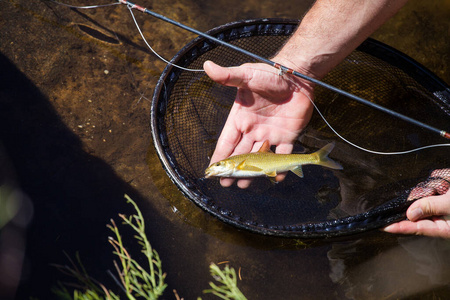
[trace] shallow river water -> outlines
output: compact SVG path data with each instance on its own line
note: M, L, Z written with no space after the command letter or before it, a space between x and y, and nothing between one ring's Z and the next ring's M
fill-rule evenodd
M450 241L424 237L392 235L376 231L337 240L302 240L267 237L243 231L222 223L193 204L181 194L164 172L152 143L150 128L150 103L153 91L165 64L149 51L142 41L124 5L87 10L75 10L38 0L0 0L0 132L1 174L16 189L27 195L27 217L4 229L1 236L4 253L15 253L8 264L0 262L0 270L12 275L0 277L6 300L17 290L16 299L53 299L51 289L59 281L68 280L50 264L70 264L64 253L73 258L78 253L89 273L112 288L118 289L106 270L114 270L112 248L107 241L109 233L106 225L112 217L118 222L117 214L132 212L122 195L126 193L137 202L146 219L148 238L161 257L168 287L163 299L175 299L174 289L183 299L215 299L210 295L201 294L211 280L208 265L225 261L241 273L237 284L248 299L448 299L450 295ZM397 14L371 36L401 51L422 64L448 84L450 80L450 0L421 1L415 0L410 2ZM260 18L300 18L312 3L300 0L279 2L262 0L174 1L155 1L141 0L140 5L202 31L233 21ZM136 13L136 17L151 45L168 60L196 36L164 22ZM76 0L69 3L75 5L112 2Z

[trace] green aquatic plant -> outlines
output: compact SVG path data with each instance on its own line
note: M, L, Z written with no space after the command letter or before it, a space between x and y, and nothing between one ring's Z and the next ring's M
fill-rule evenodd
M237 278L235 270L227 265L225 267L222 271L216 264L212 263L210 266L210 270L212 277L222 285L219 286L212 282L209 283L211 289L205 290L204 293L211 293L223 299L230 300L228 299L241 300L245 300L246 298L242 293L237 286Z
M110 272L110 274L119 285L126 299L133 300L141 299L152 300L157 299L162 296L168 285L164 282L166 276L162 268L162 262L157 251L153 249L145 233L145 224L143 216L136 203L127 195L125 195L126 201L134 206L136 213L128 217L122 214L118 214L122 220L124 225L131 227L135 233L134 237L142 248L141 251L146 258L146 267L141 266L130 254L126 249L119 229L113 219L107 226L114 234L114 237L109 237L109 242L113 246L115 255L119 258L119 262L114 261L117 277ZM74 279L77 283L64 284L60 284L54 291L60 299L69 300L120 300L120 296L89 276L78 255L76 257L76 263L69 258L72 266L65 266L57 265L56 267L63 273ZM205 290L204 293L211 293L223 299L236 300L242 300L246 299L237 286L237 278L235 270L227 265L222 271L215 263L210 265L211 276L221 285L209 282L211 289ZM176 299L180 299L175 290Z
M118 273L124 291L129 299L136 299L141 297L145 299L153 300L162 295L167 286L164 282L165 275L162 270L162 263L156 250L153 249L145 234L145 223L141 212L135 202L125 194L127 202L132 204L136 211L137 215L132 215L128 218L122 214L119 215L126 225L130 226L137 234L134 236L142 248L142 252L147 259L149 271L142 267L137 261L132 258L125 248L118 228L113 219L107 227L115 233L116 239L110 236L109 241L115 250L114 254L118 256L120 260L120 266L115 262L116 269Z

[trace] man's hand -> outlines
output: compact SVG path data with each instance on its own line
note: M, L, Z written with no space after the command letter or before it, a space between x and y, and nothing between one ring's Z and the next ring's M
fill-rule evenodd
M278 75L278 70L266 64L259 63L253 64L245 64L238 67L224 68L208 61L203 65L207 75L213 80L221 84L238 88L236 97L223 130L218 140L215 151L211 159L211 163L219 161L233 155L257 151L265 140L269 140L271 145L276 145L276 153L288 154L292 152L294 141L310 120L313 109L311 101L313 90L312 85L286 74L282 76ZM239 187L244 188L249 187L250 179L241 179L237 182ZM221 184L226 187L231 185L235 179L229 178L221 178ZM283 175L276 179L281 180Z
M310 120L313 108L308 97L312 99L313 89L312 84L287 74L279 77L275 68L265 64L247 64L234 68L222 68L207 60L204 65L204 69L209 77L218 83L239 88L237 96L215 150L211 162L216 162L231 155L256 151L266 139L276 146L276 153L290 153L293 148L293 142ZM408 0L350 1L323 0L317 1L305 16L292 36L276 55L273 61L319 80L338 64L382 24L392 16L405 4ZM244 188L249 185L249 180L242 179L237 182L239 187ZM220 180L223 186L231 186L233 179L225 178Z

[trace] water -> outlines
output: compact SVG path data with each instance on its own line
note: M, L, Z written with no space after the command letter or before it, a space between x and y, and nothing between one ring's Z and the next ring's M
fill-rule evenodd
M113 269L111 251L106 239L109 233L105 226L109 219L130 211L123 198L125 192L138 202L147 220L149 239L161 255L169 286L164 299L174 299L172 288L184 299L196 299L211 279L208 268L211 262L228 261L236 270L241 268L240 288L249 299L424 299L443 299L449 296L450 245L448 241L419 237L406 237L374 232L346 239L328 241L298 240L265 237L237 230L216 220L184 198L166 175L153 148L149 128L150 102L152 91L165 64L157 59L144 47L125 7L116 7L77 12L38 1L2 1L0 5L0 26L2 34L0 45L2 70L7 74L0 99L0 138L15 168L16 180L33 201L34 217L24 237L26 257L17 299L50 298L50 287L63 278L49 263L67 263L63 250L73 257L78 251L90 274L115 288L114 282L105 274L107 269ZM445 81L450 84L449 60L450 46L449 40L450 0L427 3L412 1L397 15L372 36L416 59ZM141 1L141 5L203 31L231 21L264 17L299 18L310 4L304 1L287 1L281 4L270 1L186 1ZM170 58L194 36L168 24L137 13L137 18L152 45L166 58ZM71 4L86 4L80 0ZM102 33L97 35L89 27Z

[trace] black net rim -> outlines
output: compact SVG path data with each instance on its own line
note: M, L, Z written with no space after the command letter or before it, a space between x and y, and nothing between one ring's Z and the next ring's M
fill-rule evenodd
M254 223L250 220L244 220L230 212L222 209L204 196L192 190L183 178L183 174L177 169L176 163L166 153L168 147L164 139L164 129L160 125L159 119L166 109L165 102L168 98L172 87L182 70L168 64L161 75L154 92L151 109L151 127L153 142L162 165L171 180L184 195L198 206L223 222L244 230L259 234L295 238L326 238L352 235L380 228L405 218L405 211L413 201L407 201L408 191L404 192L391 200L364 213L338 219L287 226L268 226ZM450 87L434 74L416 61L403 53L383 43L369 38L360 45L357 50L370 54L406 72L439 99L450 99ZM300 20L278 19L263 19L247 20L234 22L217 27L207 32L211 36L228 41L252 35L292 35ZM201 37L197 37L180 50L172 59L171 63L186 67L198 56L218 46L213 42Z

